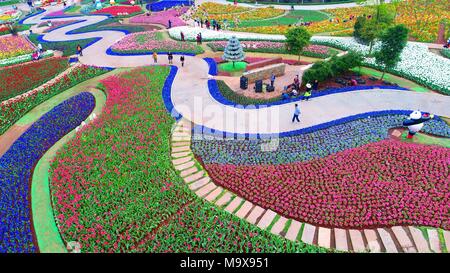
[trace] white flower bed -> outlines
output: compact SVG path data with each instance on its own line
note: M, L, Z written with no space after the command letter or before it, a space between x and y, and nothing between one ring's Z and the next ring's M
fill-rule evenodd
M433 53L428 50L427 46L419 43L409 42L401 54L401 58L396 67L389 71L390 72L415 81L433 89L439 90L449 95L450 95L450 59L444 58ZM363 54L367 54L369 50L369 47L358 43L352 38L342 37L325 37L315 36L310 40L315 43L333 46L346 50L353 50ZM380 68L375 62L375 58L366 58L364 63L369 66L380 69ZM375 44L373 51L375 51L379 48L380 44Z
M32 60L32 54L26 54L24 55L23 55L11 58L0 60L0 67L2 67L27 62ZM51 50L46 50L45 52L41 54L41 58L43 58L50 57L54 55L54 52Z
M241 40L247 40L284 41L286 36L282 35L259 34L255 33L245 33L225 31L216 31L198 27L181 26L179 27L170 28L169 33L170 37L175 38L173 39L181 40L181 36L180 33L183 32L186 40L195 41L198 33L202 33L202 41L221 40L227 40L233 36L235 36Z

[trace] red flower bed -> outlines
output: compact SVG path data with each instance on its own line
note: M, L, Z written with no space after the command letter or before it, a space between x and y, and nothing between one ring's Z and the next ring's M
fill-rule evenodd
M97 11L91 12L94 14L109 14L115 16L128 16L140 13L142 10L140 6L109 6L111 7L104 8Z
M293 164L246 166L207 164L206 168L211 178L217 183L250 201L265 208L269 208L285 216L321 226L347 228L361 228L384 227L399 225L430 226L450 229L450 185L449 173L450 149L439 147L397 142L393 140L386 140L341 152L324 158Z
M68 62L67 58L50 58L41 60L18 65L1 69L0 70L0 79L2 79L2 84L0 84L0 101L16 96L43 84L68 68Z

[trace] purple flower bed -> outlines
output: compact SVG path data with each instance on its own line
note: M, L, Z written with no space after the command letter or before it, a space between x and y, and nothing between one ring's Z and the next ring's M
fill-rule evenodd
M30 204L30 180L33 169L36 164L46 151L58 141L62 137L71 131L90 115L95 106L95 99L92 94L85 92L71 98L58 105L49 112L45 114L28 129L10 148L0 159L0 253L10 252L17 253L28 253L37 251L37 246L33 238Z
M181 13L180 13L174 9L170 9L170 10L153 13L149 16L145 15L146 14L136 16L130 19L131 24L132 23L141 24L158 24L163 25L167 28L169 19L172 23L172 27L183 26L187 25L186 24L183 20L179 18L179 16L185 13L188 9L188 7L185 7L181 9Z
M260 139L244 140L197 140L193 137L192 146L193 152L201 158L205 164L210 164L217 163L222 164L245 165L276 164L282 164L307 161L317 158L322 158L338 152L386 139L388 136L388 129L396 127L402 127L402 123L406 116L402 115L388 115L361 119L309 133L293 136L279 138L277 146L272 146L277 149L263 149L268 146L269 141ZM422 131L428 133L441 136L450 137L450 128L442 119L433 119L425 124Z

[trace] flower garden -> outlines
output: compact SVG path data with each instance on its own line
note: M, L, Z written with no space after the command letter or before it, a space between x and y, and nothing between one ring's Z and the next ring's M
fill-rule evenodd
M386 69L387 78L374 77L384 69L375 59L383 44L376 40L370 55L368 46L351 37L355 20L349 16L373 15L375 9L370 6L316 10L294 10L204 2L199 6L172 7L187 1L161 1L148 4L146 8L125 1L96 10L91 0L65 8L56 4L16 20L14 27L33 31L0 36L0 240L0 253L52 252L52 245L41 247L42 236L54 236L59 248L71 252L68 245L76 241L83 253L319 253L340 251L409 252L450 252L450 117L447 105L450 92L450 51L424 42L436 42L441 21L450 20L444 0L434 1L424 10L422 1L406 1L387 5L396 11L396 24L405 24L410 32L397 64ZM276 71L275 93L253 94L253 88L239 90L241 78L232 73L217 73L227 68L244 70L249 67L245 75L257 74L265 84ZM309 102L298 96L284 98L280 90L297 74L301 78L298 89L302 94L313 70L319 77L319 89L314 91ZM301 22L311 22L305 27L313 37L295 55L286 49L291 44L285 33ZM408 126L402 126L413 110L428 111L434 115L412 139L407 138ZM232 35L238 38L245 54L229 60L222 55ZM227 22L220 31L198 26L192 21L199 18ZM154 63L152 52L186 55L183 67L177 56L171 65L165 56ZM253 120L251 114L274 110L279 115L268 120ZM349 70L345 60L358 54L363 61ZM360 76L356 85L339 87L339 80ZM41 205L47 205L47 224L35 214ZM291 122L295 103L301 106L300 122ZM57 29L77 22L86 22L67 33ZM266 138L273 130L262 128L270 123L276 127L277 138ZM31 60L39 43L43 48L39 60ZM42 235L45 225L53 226L53 235ZM84 48L83 56L75 56L77 44ZM235 115L237 120L234 128L227 125ZM36 191L36 183L41 183L46 192ZM203 43L194 43L200 32ZM321 74L332 75L322 81ZM35 206L32 200L46 203ZM382 247L374 250L374 242Z
M29 53L33 52L34 48L33 44L32 44L23 37L21 36L6 36L4 37L0 37L0 60L15 57Z
M170 40L166 40L162 37L162 33L158 32L150 31L152 32L143 32L135 33L128 35L118 42L111 47L113 52L126 53L132 53L165 52L172 51L195 54L203 53L203 49L191 43L186 42L182 42Z
M182 26L186 25L186 24L180 17L180 15L185 13L188 9L186 6L179 11L172 9L165 11L157 12L152 14L152 16L142 15L140 15L130 18L130 22L132 23L139 24L159 24L168 27L168 21L170 20L173 27Z
M51 184L57 220L64 241L78 240L81 244L83 252L192 252L256 252L301 251L315 252L323 250L281 240L223 212L195 198L191 192L184 187L176 173L170 168L168 135L173 121L167 112L161 98L161 89L169 71L169 67L141 68L102 80L101 87L108 93L105 113L98 121L90 125L61 151L52 164L52 180ZM109 187L108 191L104 191L104 186ZM127 130L127 134L118 133Z

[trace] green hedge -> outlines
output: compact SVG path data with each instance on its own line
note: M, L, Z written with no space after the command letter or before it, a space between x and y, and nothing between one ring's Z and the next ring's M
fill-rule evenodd
M338 57L334 56L328 61L320 61L315 63L311 68L306 71L303 75L302 81L306 83L307 82L312 82L316 79L320 81L324 81L330 78L340 75L345 72L354 67L361 65L362 60L362 56L353 52L349 52L348 54Z

